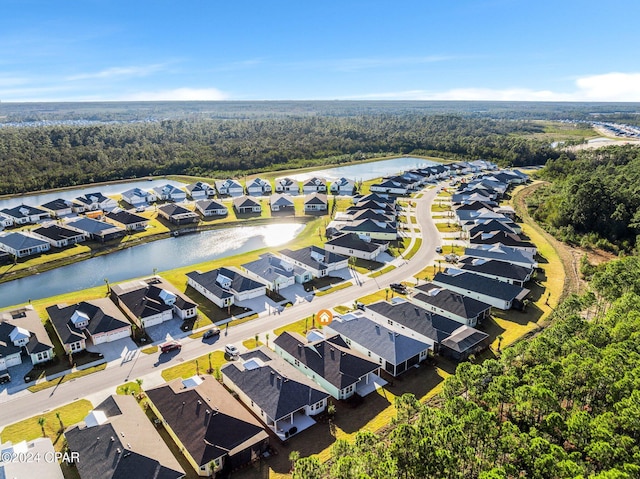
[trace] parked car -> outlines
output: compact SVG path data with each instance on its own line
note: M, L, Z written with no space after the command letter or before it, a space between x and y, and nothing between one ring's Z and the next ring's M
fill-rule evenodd
M364 304L360 302L356 302L355 304L356 308L363 311L365 310L365 306Z
M161 353L166 353L175 350L180 350L182 345L179 342L175 341L169 341L160 345L160 349Z
M441 251L443 251L441 246L437 246L435 249L435 252L439 254L443 252Z
M205 339L210 338L215 336L219 336L221 331L220 330L217 326L214 326L206 331L203 335L204 340Z
M146 211L146 207L144 206L139 206L135 208L135 212L139 213L142 212Z
M239 354L239 350L238 349L235 345L231 344L226 344L224 350L225 354L232 358L236 358Z
M5 373L0 373L0 384L4 384L9 382L11 381L11 377L8 372L3 372Z
M393 291L398 293L405 294L406 294L407 290L406 286L402 284L398 283L391 283L389 286Z

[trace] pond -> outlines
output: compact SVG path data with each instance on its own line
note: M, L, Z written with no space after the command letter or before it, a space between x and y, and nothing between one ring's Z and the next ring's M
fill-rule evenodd
M59 198L70 200L85 194L99 192L106 196L121 194L123 192L137 187L145 190L149 190L155 187L162 186L168 184L178 187L185 187L184 183L174 181L165 179L157 179L153 180L140 180L129 182L110 184L103 184L63 190L39 194L31 194L0 200L0 209L11 208L24 204L31 206L38 206Z
M434 161L411 157L404 157L394 159L377 161L338 167L292 175L291 178L299 181L303 181L317 176L332 181L336 180L342 177L358 181L359 180L365 181L376 178L386 176L397 174L407 170L432 166L438 164Z
M0 308L23 303L28 301L85 289L104 284L105 277L112 283L153 274L154 268L159 272L211 260L243 253L266 247L273 247L284 244L297 236L304 228L304 224L296 223L279 223L259 226L244 226L185 235L156 241L133 247L106 255L100 256L32 276L0 284Z

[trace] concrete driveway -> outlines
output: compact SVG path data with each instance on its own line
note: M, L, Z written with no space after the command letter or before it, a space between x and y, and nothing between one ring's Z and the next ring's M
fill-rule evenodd
M138 348L131 338L124 338L119 340L100 344L99 345L87 344L87 350L90 351L103 353L105 361L110 362L119 358L124 362L131 360L136 355Z
M261 314L269 314L274 311L282 307L270 299L266 296L259 296L259 297L246 300L235 303L238 307L245 307L251 309L254 313Z
M146 328L146 332L151 338L152 342L163 342L175 338L181 337L184 333L181 329L183 322L182 320L175 316L171 320Z

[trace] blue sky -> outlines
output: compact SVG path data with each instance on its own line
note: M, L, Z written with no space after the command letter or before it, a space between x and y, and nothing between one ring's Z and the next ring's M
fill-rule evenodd
M640 101L640 4L637 0L603 1L546 0L356 1L245 1L47 0L0 0L0 101L175 100L316 100L353 99L414 100L527 100Z

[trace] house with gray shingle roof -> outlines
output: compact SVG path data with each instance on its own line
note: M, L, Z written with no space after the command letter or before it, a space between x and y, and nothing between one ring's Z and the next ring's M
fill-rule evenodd
M110 211L118 206L116 201L106 196L99 192L93 192L77 197L72 201L73 205L72 207L74 212L79 213L99 210Z
M215 304L220 308L227 307L236 302L261 296L266 294L266 285L250 278L231 268L222 267L203 273L199 271L194 271L187 273L187 283Z
M148 203L155 201L156 197L155 194L153 194L140 188L134 188L126 191L121 194L123 200L131 205L135 206Z
M521 287L533 277L533 269L520 266L507 262L488 259L468 257L464 257L457 263L456 267L462 270L490 278L516 285Z
M0 250L4 251L18 258L40 254L50 250L50 243L41 239L23 233L15 232L0 235Z
M246 189L248 195L257 196L270 195L272 191L271 185L269 181L257 177L248 184Z
M296 250L284 249L279 251L278 255L289 261L295 265L311 272L314 277L323 277L334 271L349 267L348 266L349 257L326 250L313 245Z
M53 359L54 355L54 348L40 317L30 304L24 307L0 313L0 370L12 365L11 361L17 364L21 363L21 348L25 350L34 365ZM6 351L6 347L13 348L17 358L12 361Z
M162 186L154 187L153 191L157 198L157 200L178 202L186 200L186 192L179 188L170 184L167 184Z
M316 193L312 193L306 196L304 200L304 211L307 212L323 211L327 211L328 207L328 202L326 194Z
M281 356L288 362L327 391L336 399L347 399L355 394L370 389L370 386L375 380L381 366L358 352L350 348L339 335L316 341L309 342L299 334L295 333L284 332L274 340L275 352Z
M271 253L265 253L257 260L241 265L242 269L249 277L266 284L271 291L279 291L296 283L303 283L311 280L312 276L311 272Z
M190 197L194 200L204 199L215 194L215 190L209 183L199 181L187 185L186 189Z
M353 195L355 191L355 183L353 180L349 179L343 177L339 179L332 182L330 186L330 191L335 194L340 195Z
M241 196L233 198L233 206L236 211L236 213L240 214L261 213L262 209L260 202L249 196Z
M275 183L275 192L280 193L285 193L293 195L297 195L299 192L299 185L298 181L288 177L282 178L276 178Z
M239 360L228 363L221 368L223 384L236 393L241 401L283 441L316 423L311 417L325 411L328 402L329 394L323 390L313 381L268 348L263 346L240 355Z
M71 228L83 232L92 239L104 242L119 238L126 235L126 230L123 228L110 223L97 220L90 218L80 218L67 222L66 225Z
M326 250L334 253L349 257L354 257L368 260L372 260L388 249L388 242L380 241L373 241L367 237L362 237L356 233L346 233L335 236L324 244Z
M410 297L410 301L430 311L454 320L462 324L474 327L484 319L489 317L491 310L491 305L475 299L466 296L442 286L437 285L433 283L427 283L422 285L416 286Z
M61 248L85 241L88 236L84 233L62 225L56 224L49 224L35 229L31 233L33 236L48 242L54 247Z
M50 212L40 208L27 205L21 205L11 208L7 208L0 210L0 213L11 220L13 224L19 225L21 224L36 223L50 216Z
M317 193L327 193L326 181L325 179L316 177L307 180L303 182L303 193L308 194L316 192Z
M397 331L392 330L368 318L364 312L357 310L337 317L335 315L333 320L329 325L324 327L323 331L326 335L339 334L348 346L377 362L386 372L395 377L412 367L427 359L429 350L434 350L434 341L427 341L410 337Z
M272 212L294 212L294 203L290 195L286 194L277 193L269 197L270 208Z
M60 198L58 198L41 205L42 209L49 211L51 216L58 218L64 216L71 215L73 211L72 208L72 204L70 201Z
M180 205L173 203L158 206L158 215L164 218L170 222L177 225L195 223L199 222L200 218L198 214Z
M221 203L217 201L211 200L199 200L195 202L195 209L201 213L204 217L219 216L225 216L228 214L228 210L226 206Z
M476 245L475 247L465 248L465 256L477 258L490 259L507 262L527 268L537 268L538 264L532 256L523 251L501 245L500 243L495 245Z
M220 196L230 196L234 197L238 196L242 196L244 192L243 186L237 181L233 179L227 179L225 180L221 180L215 181L216 190Z

